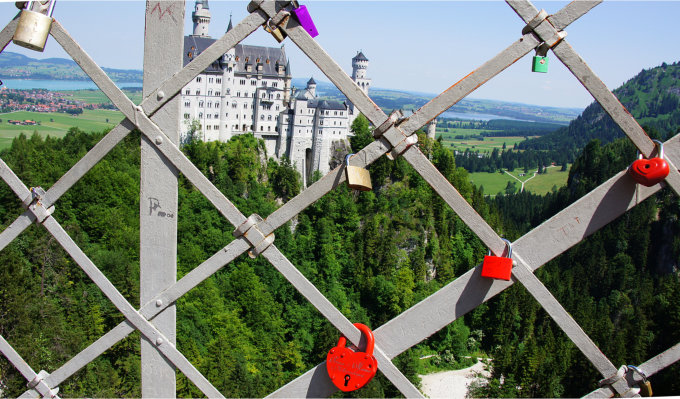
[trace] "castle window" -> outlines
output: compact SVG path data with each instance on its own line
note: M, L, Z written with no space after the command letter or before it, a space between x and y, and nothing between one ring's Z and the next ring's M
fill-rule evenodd
M225 117L228 117L228 113L225 113Z
M233 102L235 103L232 103L232 108L237 108L237 103Z
M241 85L245 85L246 84L246 80L245 79L241 79L240 82Z
M186 101L184 104L185 107L190 107L191 104L190 101Z
M219 119L219 114L217 113L215 113L214 116L215 119Z
M199 107L202 108L204 107L204 103L203 101L199 101Z
M197 80L195 81L200 83L202 80L203 79L199 76L195 79Z
M262 120L264 120L264 115L261 115L260 118Z
M220 84L222 83L222 79L220 78L216 78L216 83Z
M219 125L214 125L214 130L219 130Z
M213 78L211 77L209 78L208 79L208 83L213 83Z
M338 114L337 110L336 112L335 110L334 115L337 116Z
M212 96L213 91L212 90L208 90L207 94L208 96Z
M196 94L197 96L200 95L200 90L196 90Z
M280 94L277 93L276 98L279 99L280 99Z
M226 94L229 95L230 95L230 89L227 89Z
M273 82L272 85L272 86L276 88L277 86L278 88L278 83L277 82Z
M336 121L334 121L334 125L336 125Z
M250 82L252 86L256 86L257 81L255 80L251 80L251 82Z
M262 83L262 87L267 87L267 82L263 80Z
M279 111L279 107L280 108L278 104L275 109L277 110L275 111Z
M244 97L249 97L248 92L245 92L244 95Z
M323 125L323 120L321 120L320 123L320 125Z
M220 104L221 103L217 102L215 104L215 108L219 108Z
M240 92L237 92L236 95L236 97L240 97Z
M190 89L186 89L185 92L186 95L190 95Z
M271 121L272 120L272 116L270 115L268 115L268 121Z
M184 119L189 119L190 115L187 113L184 114Z
M203 118L203 114L201 111L198 115L199 119L202 119Z
M207 104L207 108L211 108L212 106L212 102L209 101Z
M212 114L207 114L207 119L211 119L212 118Z
M206 130L211 130L212 126L211 125L207 125L206 128Z
M271 131L271 126L268 126L268 131Z
M243 106L244 109L247 109L248 108L248 104L246 103L244 103Z
M219 91L215 91L215 96L220 96L221 94L221 92Z

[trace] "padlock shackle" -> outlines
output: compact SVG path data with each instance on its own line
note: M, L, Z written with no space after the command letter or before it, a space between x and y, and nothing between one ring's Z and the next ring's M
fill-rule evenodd
M57 0L50 0L49 9L48 7L47 16L51 18L52 18L53 13L55 4Z
M642 378L644 383L645 382L647 381L647 377L645 373L636 366L632 365L628 365L627 367L635 372L637 372Z
M510 241L504 238L501 239L506 243L507 252L507 256L504 257L511 258L512 256L512 245ZM491 249L489 249L488 254L490 257L491 253Z
M366 347L365 352L369 355L373 355L375 341L374 343L374 336L371 329L367 326L361 323L354 323L354 326L362 332L366 337ZM336 346L340 347L344 347L346 344L346 338L343 334L339 339Z
M345 158L345 166L349 166L349 159L354 155L356 154L353 153L349 153L351 154L347 154L347 156Z
M663 144L664 143L659 140L652 140L655 144L655 145L658 149L657 156L658 158L663 159L664 157L664 153ZM638 155L638 159L642 159L644 158L642 153L639 150L637 151Z

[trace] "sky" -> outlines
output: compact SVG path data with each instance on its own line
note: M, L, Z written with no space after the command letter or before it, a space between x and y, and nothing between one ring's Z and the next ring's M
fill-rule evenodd
M524 23L504 1L299 1L308 8L320 33L315 40L351 75L351 58L360 50L370 59L368 75L372 80L372 87L437 94L443 91L520 38ZM605 1L565 29L566 39L610 89L614 89L644 69L680 60L677 20L680 15L680 1ZM142 69L145 1L138 0L116 1L86 1L58 0L53 15L96 62L105 67L128 69ZM550 56L549 73L531 73L532 52L471 94L470 98L499 100L550 106L583 108L593 101L592 97L554 55ZM247 16L247 1L209 0L211 15L210 33L215 39L224 34L231 14L234 25ZM323 74L288 38L284 43L294 78L314 77L316 81L329 81ZM5 50L24 54L34 58L69 57L51 37L43 54L10 44ZM250 45L280 46L271 36L260 29L243 42ZM18 12L13 1L0 0L0 25L4 26ZM534 1L535 6L552 14L566 5L567 1ZM194 8L194 0L186 0L185 33L192 33L191 13Z

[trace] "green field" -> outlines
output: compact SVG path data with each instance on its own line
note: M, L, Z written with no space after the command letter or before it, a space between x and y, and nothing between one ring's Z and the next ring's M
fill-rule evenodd
M504 193L507 183L513 181L517 183L517 190L521 187L520 180L525 182L524 190L537 194L543 195L551 191L554 186L559 187L566 185L568 175L568 171L560 171L560 166L547 168L547 173L541 175L537 175L531 179L536 169L530 170L526 176L519 176L523 173L523 169L517 169L509 172L519 180L515 179L506 173L502 173L497 172L493 173L481 172L469 174L470 181L478 187L483 186L485 195L495 195L500 192Z
M61 137L65 135L69 128L73 127L77 127L87 132L96 131L100 131L114 127L123 119L123 115L119 111L101 110L84 110L83 114L77 116L73 116L63 113L44 113L21 111L0 114L0 150L10 146L13 138L23 133L29 136L35 131L44 136ZM28 126L18 126L9 124L7 120L33 120L40 123L40 125Z
M111 101L99 90L87 90L65 91L59 91L59 92L71 97L75 100L83 101L90 104L111 103ZM137 91L123 90L123 93L129 98L136 104L140 103L142 99L142 91Z

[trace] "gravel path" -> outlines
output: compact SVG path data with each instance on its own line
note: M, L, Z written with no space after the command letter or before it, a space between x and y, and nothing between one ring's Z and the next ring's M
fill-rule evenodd
M481 373L485 376L491 376L487 368L488 366L480 361L474 365L465 369L441 372L425 375L420 375L422 387L422 392L427 396L431 398L465 398L470 383L475 380L475 373Z

